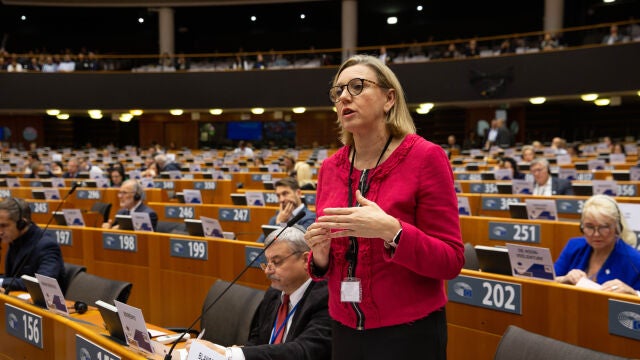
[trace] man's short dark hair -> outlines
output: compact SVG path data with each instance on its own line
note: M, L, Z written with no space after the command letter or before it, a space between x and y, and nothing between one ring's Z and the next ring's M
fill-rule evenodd
M293 190L297 190L301 189L296 179L291 177L288 177L277 180L274 185L276 187L281 186L285 186L290 188Z

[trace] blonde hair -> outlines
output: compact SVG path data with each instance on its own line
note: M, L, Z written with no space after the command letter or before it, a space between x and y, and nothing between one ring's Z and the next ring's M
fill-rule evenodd
M312 174L310 165L305 162L300 161L295 163L296 179L300 187L302 187L307 184L311 184L315 187L315 183L312 179Z
M616 232L624 242L635 248L637 241L636 235L629 227L624 217L621 213L616 200L609 196L598 194L591 197L584 203L581 221L582 224L586 215L591 215L599 221L606 220L612 220L615 222Z
M408 134L416 133L416 128L410 113L401 84L392 70L377 58L369 55L355 55L345 61L340 67L333 81L333 86L335 86L340 75L344 70L352 66L359 65L363 65L368 67L374 71L376 78L375 82L382 88L394 90L396 94L395 105L388 111L386 119L386 128L393 137L403 137ZM353 145L353 134L340 128L341 140L344 145ZM339 120L336 121L341 125Z

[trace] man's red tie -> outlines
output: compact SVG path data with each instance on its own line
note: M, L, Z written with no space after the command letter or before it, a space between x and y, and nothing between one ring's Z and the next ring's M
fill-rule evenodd
M276 331L282 327L276 338L273 343L276 344L282 343L283 336L286 330L286 323L283 327L283 323L286 321L289 310L289 295L285 294L284 293L282 303L279 308L278 311L276 323Z

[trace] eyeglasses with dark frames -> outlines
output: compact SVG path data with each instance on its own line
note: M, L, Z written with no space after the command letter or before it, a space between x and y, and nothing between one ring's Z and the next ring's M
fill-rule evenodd
M265 271L270 268L274 269L274 270L282 265L286 260L294 255L298 254L301 252L299 251L295 251L289 255L282 258L273 259L267 262L263 262L259 264L262 270Z
M373 81L367 79L361 78L353 78L346 83L348 84L334 86L329 89L329 97L332 102L335 103L339 101L339 99L343 93L345 88L347 89L348 93L354 96L361 94L364 88L364 83L367 82L375 85L380 86L379 84Z
M596 232L602 236L606 237L610 234L612 227L613 226L609 224L607 225L594 226L592 225L584 225L582 230L585 235L587 236L591 236L595 235Z

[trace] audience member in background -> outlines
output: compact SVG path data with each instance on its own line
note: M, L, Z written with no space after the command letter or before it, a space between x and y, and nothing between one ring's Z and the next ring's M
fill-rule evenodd
M498 159L498 163L495 167L496 171L498 169L512 169L512 178L520 180L525 179L525 174L519 172L518 167L516 162L513 158L509 157L502 157Z
M386 64L390 64L391 62L391 58L387 51L386 47L385 46L381 46L379 50L379 52L378 59L382 62Z
M63 174L63 164L59 161L55 161L51 163L51 169L50 171L53 176L57 177L61 177Z
M284 225L291 219L301 211L305 211L305 216L296 223L305 229L315 221L315 213L309 210L306 205L302 200L302 193L297 181L295 178L287 177L276 181L274 185L276 194L279 202L279 209L273 217L269 221L268 225ZM260 242L264 242L264 234L261 234L257 241Z
M482 146L481 141L477 136L477 132L474 130L472 130L468 132L467 136L464 140L463 145L463 149L467 150L474 149L480 149Z
M511 39L507 39L504 39L501 44L499 50L500 54L508 54L516 52L511 41Z
M22 65L18 62L17 55L13 54L11 58L10 62L7 66L7 72L21 72L25 71L25 70Z
M97 166L92 164L89 157L84 157L80 158L79 168L81 172L89 172L90 176L93 178L97 176L102 176L103 172L101 168Z
M558 40L550 33L548 32L544 34L544 37L540 44L540 49L544 51L557 49L559 45Z
M283 156L282 165L282 172L288 173L287 174L287 176L291 177L295 177L296 176L295 169L296 160L295 159L292 155L287 154Z
M57 72L58 66L58 64L54 62L53 57L49 55L47 55L44 62L41 67L41 71L44 72Z
M130 179L123 182L117 195L118 196L120 209L117 211L116 215L131 215L132 212L143 212L148 213L154 230L157 228L158 217L156 212L150 207L143 203L144 197L144 190L141 184L136 179ZM119 227L118 220L114 218L113 220L102 224L102 228L111 229L118 229Z
M141 177L148 178L153 178L157 177L159 173L157 165L153 160L152 162L151 162L147 165L146 169L142 170L141 171Z
M617 142L613 144L613 145L611 153L614 154L626 154L626 150L625 149L624 144L620 143L621 142Z
M475 39L471 39L465 48L463 53L465 57L475 57L480 55L480 52L477 46L477 40Z
M612 44L619 43L623 41L623 37L618 31L618 25L614 24L612 24L609 29L609 33L603 37L602 44L610 45Z
M313 175L311 170L311 166L305 162L300 161L296 163L294 168L296 175L296 179L298 183L301 190L316 190L316 183L312 179Z
M167 155L163 154L159 154L154 157L154 159L155 163L158 169L158 173L160 173L168 171L181 171L181 167L175 162L170 159Z
M125 180L125 174L123 170L119 168L111 168L109 171L109 176L110 186L113 187L117 187L119 188Z
M252 158L254 157L254 153L252 149L248 146L244 140L240 140L238 143L238 147L234 150L234 154L248 158Z
M28 175L32 173L33 169L33 163L37 162L41 162L38 154L37 151L31 150L33 151L29 151L26 162L24 164L24 168L23 172Z
M447 149L448 147L449 151L453 151L455 150L459 152L460 148L460 147L457 143L457 141L455 135L449 135L447 139Z
M244 345L224 348L203 340L206 346L216 351L227 359L244 359L323 360L331 358L331 319L328 313L328 294L326 281L312 281L306 270L310 250L304 239L304 232L296 226L287 229L275 239L280 230L275 230L266 238L265 245L270 247L265 251L267 262L260 264L267 277L271 280L271 286L266 292L264 298L258 308L251 326L249 337ZM277 326L278 309L288 302L286 313L290 316L282 327ZM188 349L195 340L190 340L187 344Z
M76 158L72 158L68 160L67 165L67 171L61 176L64 178L77 178L79 171L79 160Z
M567 147L566 140L562 138L558 137L554 137L552 140L551 147L554 151L556 155L565 155L568 153L566 147Z
M507 148L512 146L513 141L510 130L506 126L506 120L502 118L497 118L492 120L491 127L488 132L483 142L485 150L489 149L493 146L498 146L503 148Z
M530 172L534 178L534 184L533 195L545 196L560 195L574 195L570 181L565 179L561 179L557 177L551 177L549 163L545 158L540 157L533 160L530 165Z
M607 195L594 195L585 202L582 212L581 227L584 236L570 239L554 264L557 282L568 284L577 284L584 278L591 280L601 285L601 290L613 292L640 296L640 253L635 248L637 240L635 234L630 229L615 200Z
M522 147L521 154L521 159L523 163L527 163L527 164L534 160L536 156L533 146L529 145L526 145Z
M534 151L543 151L544 149L544 148L541 142L536 140L534 141L532 141L531 145L534 149Z
M4 274L0 276L0 293L17 290L26 291L23 281L20 277L25 274L34 277L36 273L57 279L62 289L66 289L64 263L60 247L52 233L44 233L42 229L31 220L31 210L29 204L22 199L12 198L6 198L0 204L0 245L8 246L5 262Z
M63 60L59 63L57 71L60 72L71 72L75 71L76 63L72 60L70 55L66 54L65 56L64 54Z
M453 42L449 44L447 48L443 53L441 57L443 58L447 58L451 59L455 58L459 58L461 55L457 48L455 42L454 44Z

